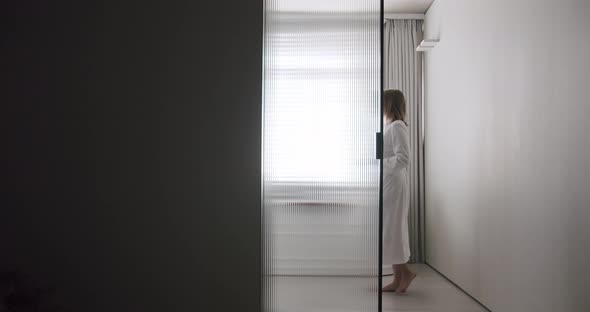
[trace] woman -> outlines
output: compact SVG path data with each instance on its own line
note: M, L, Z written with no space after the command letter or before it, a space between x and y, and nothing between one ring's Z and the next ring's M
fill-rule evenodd
M384 94L384 115L385 125L384 130L383 163L384 172L383 179L383 263L387 265L392 264L394 273L394 281L383 288L383 291L389 292L404 293L417 275L409 269L407 263L410 256L408 226L409 194L408 168L409 162L409 139L407 125L405 121L406 113L406 103L403 93L398 90L386 90Z

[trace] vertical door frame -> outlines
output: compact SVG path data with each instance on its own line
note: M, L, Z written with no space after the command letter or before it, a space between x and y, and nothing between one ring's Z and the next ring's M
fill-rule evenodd
M378 251L378 289L377 287L378 295L378 312L382 312L382 295L383 265L383 187L383 157L380 157L379 164L380 169L379 182L379 216ZM383 119L384 71L383 65L384 61L383 49L384 47L383 37L384 33L384 0L380 0L380 17L378 22L380 31L379 42L380 48L379 52L380 56L380 68L379 107L380 117L379 115L380 125L380 132L383 133Z

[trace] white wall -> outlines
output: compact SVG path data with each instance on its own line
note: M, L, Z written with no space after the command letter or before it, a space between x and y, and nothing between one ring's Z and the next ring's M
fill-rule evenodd
M462 0L437 0L426 14L425 38L440 38L440 44L425 57L426 205L426 229L427 261L495 312L590 311L589 279L590 203L590 104L587 96L590 89L590 18L590 0L506 0L484 1Z

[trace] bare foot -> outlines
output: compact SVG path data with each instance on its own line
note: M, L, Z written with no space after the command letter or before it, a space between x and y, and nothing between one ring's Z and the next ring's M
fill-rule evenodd
M409 287L413 280L416 276L417 274L412 272L407 278L402 279L399 286L396 290L397 293L405 293L406 291Z
M400 282L398 278L395 278L393 282L389 284L382 288L382 292L395 292L398 287L399 287L400 283Z

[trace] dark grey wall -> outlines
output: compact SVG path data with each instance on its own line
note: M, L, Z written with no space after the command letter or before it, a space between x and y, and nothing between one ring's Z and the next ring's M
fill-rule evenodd
M262 0L207 1L170 1L151 3L143 1L74 1L70 3L47 1L15 1L2 4L2 30L0 66L2 142L2 205L0 215L0 269L18 268L55 287L60 301L74 311L259 311L260 253L260 166L262 26Z

